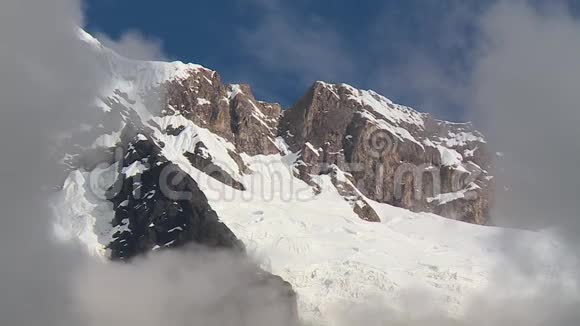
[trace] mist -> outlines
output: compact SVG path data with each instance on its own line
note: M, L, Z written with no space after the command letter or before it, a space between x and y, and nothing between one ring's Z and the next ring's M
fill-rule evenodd
M482 29L484 42L475 71L473 86L473 102L474 114L484 125L491 143L505 155L497 160L501 195L496 197L498 201L493 215L497 224L533 229L555 227L561 231L580 231L578 192L580 185L580 175L577 170L580 165L580 130L577 125L580 120L580 95L577 88L580 83L580 42L580 23L569 15L562 6L543 12L521 2L505 2L496 6L484 16ZM576 232L570 232L569 241L579 238Z
M470 104L472 115L483 127L491 145L499 152L496 164L496 201L492 216L492 223L499 226L539 231L551 238L554 244L543 255L530 249L536 244L516 242L507 235L497 240L503 243L504 257L497 267L496 289L480 295L470 312L486 315L488 325L524 324L529 325L576 325L580 320L580 312L576 309L580 303L580 206L578 193L580 189L580 130L577 125L580 120L580 95L578 88L580 81L580 22L572 16L564 2L555 1L540 7L525 1L500 1L481 17L481 43L474 68ZM527 295L515 295L506 291L508 286L526 289Z
M104 46L127 58L138 60L169 61L163 50L163 45L161 40L148 38L137 31L130 30L122 34L118 39L114 39L103 33L97 33L95 36Z
M81 325L76 320L68 285L74 276L75 266L83 260L83 255L72 246L63 246L51 241L51 218L43 189L51 184L57 171L53 151L58 133L73 125L87 110L89 101L100 83L97 71L86 59L87 53L75 39L76 26L83 26L79 3L66 0L49 1L10 0L0 3L0 40L2 47L0 54L0 145L2 162L0 166L0 270L0 323L6 325Z

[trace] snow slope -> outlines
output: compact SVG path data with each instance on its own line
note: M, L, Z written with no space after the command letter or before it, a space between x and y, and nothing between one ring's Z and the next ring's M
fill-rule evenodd
M321 185L321 194L315 194L310 186L293 176L292 164L297 154L243 157L253 173L242 177L241 181L247 187L247 191L239 191L223 184L191 166L188 160L174 152L170 158L197 181L222 220L247 246L250 252L260 260L264 268L292 283L299 296L299 312L304 320L317 324L330 324L348 309L367 302L384 302L390 309L412 310L407 293L414 291L430 298L431 302L453 317L460 317L469 306L471 297L494 288L494 275L503 260L501 236L530 244L530 251L544 252L549 257L558 248L547 236L537 233L478 226L459 222L430 214L418 213L370 201L384 223L372 223L364 221L354 214L348 203L337 193L328 176L321 176L315 181ZM104 227L111 218L112 211L106 202L78 190L86 188L87 179L75 172L68 179L61 199L59 229L73 230L92 252L103 256L106 243L114 230Z
M197 179L206 186L205 192L221 218L254 252L272 272L288 280L298 292L300 313L306 320L326 324L355 305L379 301L388 303L389 308L410 311L406 294L410 291L419 291L452 317L461 317L473 296L494 287L494 275L503 257L500 236L531 243L530 250L549 253L558 249L547 236L536 233L478 226L458 222L430 214L415 213L388 205L372 202L384 223L378 224L364 221L354 214L346 201L337 193L328 176L321 176L317 181L323 188L319 195L309 192L310 187L293 177L291 168L284 164L284 157L270 156L244 157L256 173L243 181L245 185L251 184L253 178L259 178L261 186L249 188L246 194L230 192L205 176ZM265 184L270 193L262 189Z

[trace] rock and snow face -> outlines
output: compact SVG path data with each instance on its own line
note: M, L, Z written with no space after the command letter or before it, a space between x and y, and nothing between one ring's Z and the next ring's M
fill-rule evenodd
M405 290L416 289L426 292L451 316L461 316L471 297L492 285L494 268L501 254L496 239L504 230L457 222L428 212L432 212L479 224L485 223L491 195L491 162L483 137L468 124L457 124L436 120L429 116L396 104L373 92L318 82L291 108L283 112L279 105L257 101L247 85L224 85L216 72L192 64L134 61L122 58L83 32L82 38L93 47L111 81L96 103L104 118L90 146L68 155L65 161L70 174L55 199L56 231L61 238L79 238L93 254L126 260L139 253L195 242L246 251L264 259L261 267L291 283L292 287L276 277L274 284L284 293L297 293L299 314L308 322L332 323L345 309L372 298L388 304L392 308L405 308ZM401 193L397 196L395 186L377 187L395 181L401 167L434 169L438 174L426 173L426 188L441 181L441 193L423 191L408 174L401 174ZM546 241L536 233L510 231L510 236L543 246ZM173 171L184 177L175 181ZM418 199L413 196L420 190L423 196Z
M328 173L329 168L341 170L360 193L376 201L416 211L425 211L476 224L485 224L488 218L493 184L488 173L492 167L491 158L487 152L484 137L470 125L440 121L407 107L399 105L372 91L359 90L345 84L333 85L317 81L304 97L284 113L281 123L281 134L293 150L302 152L298 167L302 179L307 180L313 175ZM363 219L374 220L374 212L369 210L359 214Z

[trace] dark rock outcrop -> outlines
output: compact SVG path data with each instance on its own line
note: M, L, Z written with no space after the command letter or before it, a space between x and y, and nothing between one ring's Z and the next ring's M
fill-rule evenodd
M244 281L240 286L251 290L256 293L242 293L234 288L225 301L238 312L241 325L251 325L256 312L266 316L273 316L276 321L287 321L287 325L298 325L297 298L291 284L279 277L263 270L246 256L245 244L219 219L217 214L211 207L205 195L191 177L162 155L163 144L159 144L151 137L129 126L123 131L119 145L124 154L119 167L119 174L116 182L108 191L107 197L113 204L115 215L111 225L118 230L108 246L112 261L128 261L138 256L161 250L197 250L203 246L204 253L213 250L225 250L230 252L244 264ZM111 164L116 158L110 153ZM79 162L90 162L90 157ZM198 247L188 248L195 243Z
M164 159L161 155L159 149L151 140L138 140L129 144L124 160L124 173L137 173L133 175L120 174L117 183L110 191L115 191L110 196L115 208L115 216L112 226L124 226L123 231L115 235L114 241L110 245L112 259L129 259L139 254L168 247L179 247L192 242L210 247L228 248L240 252L244 251L243 243L220 221L216 213L210 206L206 197L194 180L176 165ZM142 169L139 173L133 172L128 168L140 165Z
M210 153L207 152L207 149L203 143L204 142L198 142L193 153L187 152L183 154L186 156L192 165L194 167L204 172L209 175L213 178L221 182L238 190L245 190L244 185L233 178L225 171L213 162L213 159ZM235 156L235 153L230 153L230 156Z

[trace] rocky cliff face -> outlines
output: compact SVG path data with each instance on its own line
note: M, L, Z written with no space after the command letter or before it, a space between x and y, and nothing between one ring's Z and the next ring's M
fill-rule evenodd
M214 133L234 143L239 153L246 153L250 155L279 153L274 141L277 135L277 126L282 110L279 104L261 102L255 99L248 85L224 85L217 73L209 70L198 70L191 73L189 77L185 79L170 81L166 86L166 94L163 113L169 115L179 113L199 126L210 129Z
M236 144L236 152L250 155L280 153L274 138L281 137L288 145L290 151L300 154L295 164L296 176L309 184L316 190L318 185L311 181L313 175L330 174L338 191L361 218L370 221L380 220L367 200L386 203L415 211L425 211L476 224L487 224L492 197L493 181L487 171L491 170L492 159L483 136L468 123L454 123L437 120L431 116L397 104L371 91L361 91L345 84L335 85L316 82L301 99L282 113L279 105L256 101L248 85L223 85L218 75L210 71L195 72L187 79L169 83L164 113L181 115Z
M226 248L241 253L245 252L244 245L219 219L216 213L210 206L206 197L194 180L176 165L168 161L161 153L161 148L153 141L143 134L136 134L124 147L123 165L116 183L109 190L109 198L113 203L115 214L112 224L120 228L109 245L112 259L126 260L146 252L168 248L180 247L189 243L195 243L214 248Z
M361 194L370 199L417 211L426 211L477 224L486 224L489 212L492 186L491 179L487 172L491 170L491 159L483 136L469 124L453 123L437 120L427 114L420 113L410 108L398 105L374 92L357 90L347 85L332 85L317 81L298 102L285 112L280 124L279 132L294 151L301 151L300 176L306 178L313 174L327 173L331 167L342 171ZM376 220L371 209L367 209L367 213L359 214L363 219ZM367 206L364 200L356 200L360 203L355 209Z

